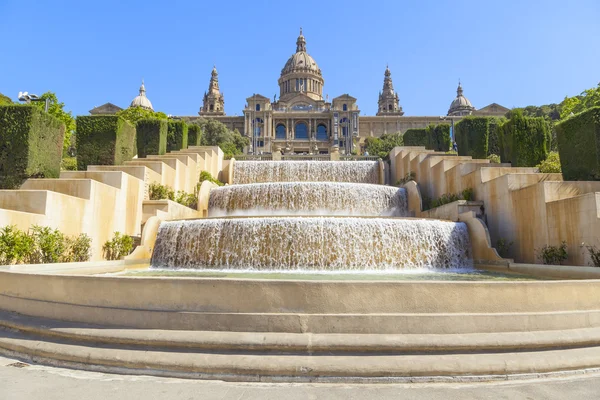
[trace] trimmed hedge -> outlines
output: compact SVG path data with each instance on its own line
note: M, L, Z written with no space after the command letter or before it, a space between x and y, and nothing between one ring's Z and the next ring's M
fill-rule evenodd
M455 125L455 138L458 148L458 154L461 156L470 156L476 159L485 159L488 155L490 118L486 117L473 117L469 116L462 119L457 123Z
M432 150L437 151L441 151L445 152L449 151L451 145L450 130L450 124L440 124L438 125L430 125L426 128L427 136L427 144L426 148Z
M547 121L541 117L533 118L524 116L521 111L513 111L511 115L510 119L497 128L498 136L500 141L501 155L502 162L510 162L513 167L534 167L543 161L547 158L551 139L549 126Z
M498 127L505 122L505 118L488 117L489 121L488 138L488 152L487 157L493 154L497 155L501 155L500 142L498 135Z
M138 121L136 125L137 143L137 153L139 158L144 158L148 155L162 155L166 153L167 147L167 138L168 124L166 120L154 118L146 118Z
M201 146L202 131L200 126L196 124L190 124L188 127L188 146Z
M125 161L129 161L135 156L136 152L135 144L136 134L135 127L127 121L122 118L115 115L97 115L95 116L78 116L76 120L76 130L77 166L78 170L86 170L88 165L122 165Z
M58 178L60 174L60 169L65 131L65 125L58 119L34 106L26 105L8 105L0 107L0 189L16 189L28 178L35 177Z
M426 128L419 128L417 129L407 129L403 136L404 146L428 146L428 137Z
M558 147L564 180L600 180L600 107L593 107L561 122L555 126L557 137Z
M173 121L168 121L167 146L167 151L172 151L184 149L188 148L188 125L183 121Z

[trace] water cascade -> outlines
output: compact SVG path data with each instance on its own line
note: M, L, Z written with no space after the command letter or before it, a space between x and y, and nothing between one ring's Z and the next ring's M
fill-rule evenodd
M285 215L334 215L357 216L390 216L403 217L408 216L407 197L406 190L390 186L366 184L328 182L274 182L224 186L211 190L209 204L209 217L228 216Z
M328 161L235 161L234 166L234 184L276 182L346 182L379 184L379 161L354 161L350 162Z
M471 266L470 242L466 224L432 220L383 218L333 217L251 217L247 218L214 218L195 220L165 222L161 224L152 260L152 266L164 268L184 268L258 270L395 270L415 268L467 268Z

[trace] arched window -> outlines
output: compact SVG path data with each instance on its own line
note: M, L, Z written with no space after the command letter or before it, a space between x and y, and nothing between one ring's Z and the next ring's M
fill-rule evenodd
M317 132L316 137L317 140L327 140L328 138L327 129L325 125L323 124L319 124L317 128Z
M347 104L343 104L343 111L347 111Z
M255 109L256 111L260 111L260 104L256 104Z
M388 106L388 110L391 111L393 110L393 107L390 103Z
M301 122L296 124L295 129L295 139L308 139L308 132L307 125L303 122Z
M210 111L214 111L214 105L212 104L210 104L210 108L209 106Z
M282 124L278 124L276 127L276 139L283 139L285 140L287 135L286 134L286 129L284 125Z

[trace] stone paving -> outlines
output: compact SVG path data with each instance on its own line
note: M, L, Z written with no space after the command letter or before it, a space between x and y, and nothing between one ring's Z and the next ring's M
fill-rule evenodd
M146 400L191 399L259 399L263 400L276 399L294 400L299 399L414 399L418 400L477 399L508 399L512 400L527 399L597 399L600 385L600 375L573 376L540 380L468 384L462 383L365 385L335 384L253 384L159 378L144 376L127 376L71 370L37 365L22 364L17 360L0 357L0 399L5 400L81 400L119 400L142 399Z

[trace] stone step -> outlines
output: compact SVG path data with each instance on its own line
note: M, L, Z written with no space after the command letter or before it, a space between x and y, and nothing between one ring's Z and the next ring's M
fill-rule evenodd
M118 189L122 189L123 178L124 172L120 171L62 171L60 174L60 179L91 179L100 182Z
M541 374L563 371L597 369L600 365L600 346L578 348L535 351L431 354L328 354L310 355L261 353L257 354L243 354L227 352L192 351L188 349L148 348L133 348L126 346L113 346L48 338L3 328L0 332L0 353L26 360L73 368L133 374L239 381L260 381L367 382L388 382L410 380L416 377L435 379L453 377L482 380L509 379L511 375L537 377Z
M24 190L47 190L85 199L90 201L93 191L93 185L106 185L92 179L70 179L62 178L60 179L28 179L20 188Z

